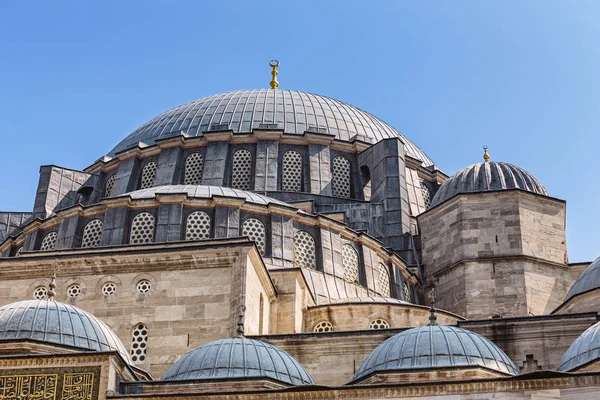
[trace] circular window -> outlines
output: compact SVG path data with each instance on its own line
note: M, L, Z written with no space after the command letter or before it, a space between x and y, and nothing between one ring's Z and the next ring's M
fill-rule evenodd
M369 327L370 330L387 329L390 327L388 322L382 318L378 318L370 322Z
M333 325L328 321L323 321L319 323L314 327L314 332L320 332L318 333L327 332L333 332Z
M102 291L103 295L108 296L113 295L116 291L116 284L112 282L106 282L102 287Z
M145 294L149 292L151 288L151 283L149 280L143 279L145 280L141 280L137 283L136 288L137 292L141 294Z
M73 284L69 286L67 290L67 296L70 298L75 298L81 295L81 289L80 285L77 284Z
M48 290L47 289L45 286L39 286L34 290L33 295L33 296L35 299L42 300L46 298Z

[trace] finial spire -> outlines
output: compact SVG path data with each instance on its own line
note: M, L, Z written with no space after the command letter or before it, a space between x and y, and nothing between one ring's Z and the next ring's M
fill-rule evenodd
M49 290L47 296L47 300L50 301L54 301L54 297L56 294L55 290L54 290L56 287L56 273L54 273L52 277L51 281L49 284Z
M484 152L483 158L486 164L487 162L488 164L490 157L487 151L488 149L487 145L485 145L483 146Z
M432 286L430 291L428 295L430 302L430 314L429 318L430 322L429 325L437 325L437 317L435 314L436 309L435 308L435 289L436 285L435 282Z
M238 316L237 331L237 333L236 331L238 337L243 337L244 335L244 326L245 312L246 308L243 304L241 307L240 305L240 312Z
M271 89L275 89L278 88L279 84L277 80L278 71L277 70L280 64L278 60L271 60L269 64L272 68L271 75L272 75L272 79L270 83L270 85Z

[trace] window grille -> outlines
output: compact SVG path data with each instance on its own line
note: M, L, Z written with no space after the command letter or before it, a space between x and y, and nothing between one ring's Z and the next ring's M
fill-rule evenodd
M136 284L136 291L141 294L145 294L149 292L151 289L151 283L149 280L145 279L141 280Z
M359 283L358 272L359 261L359 257L357 252L352 246L348 244L344 244L342 247L342 262L344 275L344 279L352 283Z
M134 217L132 221L131 227L130 240L130 244L136 244L149 243L153 241L154 231L154 227L155 221L153 215L147 212L142 212Z
M300 192L302 187L302 158L300 153L296 151L288 151L283 155L282 166L282 191L296 192Z
M410 302L411 302L411 291L409 286L406 282L404 283L403 284L403 288L404 300Z
M153 161L145 164L142 170L140 185L140 189L144 189L148 188L153 187L156 175L157 169L157 163Z
M108 296L112 295L116 293L116 284L112 282L106 282L102 287L102 291L103 295Z
M390 327L389 323L385 320L381 318L378 318L370 322L369 327L370 330L387 329Z
M198 152L194 153L191 153L186 159L185 165L184 182L185 185L200 185L201 183L203 168L203 162L204 160L202 154Z
M251 190L251 176L252 154L247 150L239 150L233 155L232 166L232 180L231 187L236 189L245 190Z
M346 158L342 156L337 156L333 158L332 167L332 186L333 196L346 198L350 198L350 161Z
M430 208L431 200L431 193L429 188L427 184L422 180L420 182L420 186L423 199L425 207L426 210Z
M54 250L56 245L57 237L57 232L54 231L47 234L43 239L40 248L41 252L42 251Z
M196 240L208 238L210 237L211 221L210 217L207 213L200 211L195 211L190 214L187 219L186 226L186 230L185 239L189 241L190 240Z
M81 288L81 286L77 284L71 284L67 289L67 296L70 298L76 298L80 296L82 291Z
M34 299L42 300L46 299L47 294L48 290L47 287L43 286L39 286L34 290L33 295Z
M321 321L323 322L319 322L314 328L314 332L320 332L318 333L327 332L333 332L334 330L333 325L328 321Z
M264 224L260 220L253 218L248 218L243 222L242 229L242 236L248 236L250 240L254 241L259 250L260 254L264 256L265 252L266 242L266 232Z
M141 323L136 325L133 329L132 334L131 356L133 363L143 363L146 358L147 345L148 339L148 329L146 325Z
M103 197L107 198L108 197L112 197L112 193L115 182L116 176L116 172L108 177L105 183L104 193Z
M306 267L314 269L316 268L316 259L315 242L313 237L309 233L300 230L296 232L294 239L294 262L297 266Z
M390 277L388 269L385 265L380 263L378 264L379 280L379 292L382 296L386 297L390 297Z
M95 219L86 224L84 229L82 237L82 248L90 248L99 247L102 235L103 223L100 219Z

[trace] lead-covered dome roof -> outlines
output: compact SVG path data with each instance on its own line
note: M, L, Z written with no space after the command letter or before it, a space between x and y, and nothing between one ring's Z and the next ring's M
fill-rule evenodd
M549 194L544 187L533 175L521 168L505 162L485 162L472 165L461 170L452 176L441 185L431 202L431 207L438 205L458 194L510 189L519 189L547 196Z
M288 353L268 343L241 337L218 340L198 347L183 355L163 376L163 380L171 381L176 380L198 380L232 378L271 378L292 385L307 385L314 384L313 379L300 363Z
M92 315L83 310L71 305L49 300L25 300L0 307L0 341L7 341L19 339L27 339L54 344L65 345L93 351L117 351L126 362L132 364L129 354L114 332L104 323Z
M109 152L110 157L141 142L151 146L157 139L169 137L173 132L183 131L190 137L199 136L217 126L219 130L230 129L237 133L248 133L264 124L272 125L288 134L300 135L309 129L333 135L338 139L348 141L356 139L374 144L382 139L400 137L405 144L406 154L422 162L426 167L434 164L418 147L399 132L376 117L358 108L328 97L298 91L282 89L256 89L228 92L202 98L164 112L135 130Z
M600 288L600 256L588 266L571 287L566 297L565 302L576 296L587 292L596 289Z
M428 325L421 327L413 328L399 333L378 345L363 362L353 378L355 381L375 372L416 369L427 369L445 367L482 366L505 374L514 375L518 374L519 370L505 353L491 341L480 335L462 328L452 326Z
M557 367L557 371L567 372L600 358L600 323L596 323L585 331L574 341L561 358Z

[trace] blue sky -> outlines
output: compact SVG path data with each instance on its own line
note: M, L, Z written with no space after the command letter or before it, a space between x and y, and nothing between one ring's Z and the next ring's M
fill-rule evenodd
M40 165L53 164L75 169L84 169L106 153L135 128L165 110L203 96L236 89L267 87L270 79L268 60L280 59L280 87L314 92L336 98L371 112L404 133L418 145L448 174L481 160L481 145L488 144L492 160L512 162L535 174L553 196L567 201L567 236L570 261L589 261L600 255L600 192L596 170L600 122L600 1L352 1L121 1L94 2L68 1L40 2L26 1L0 2L0 172L0 211L26 211L32 208Z

